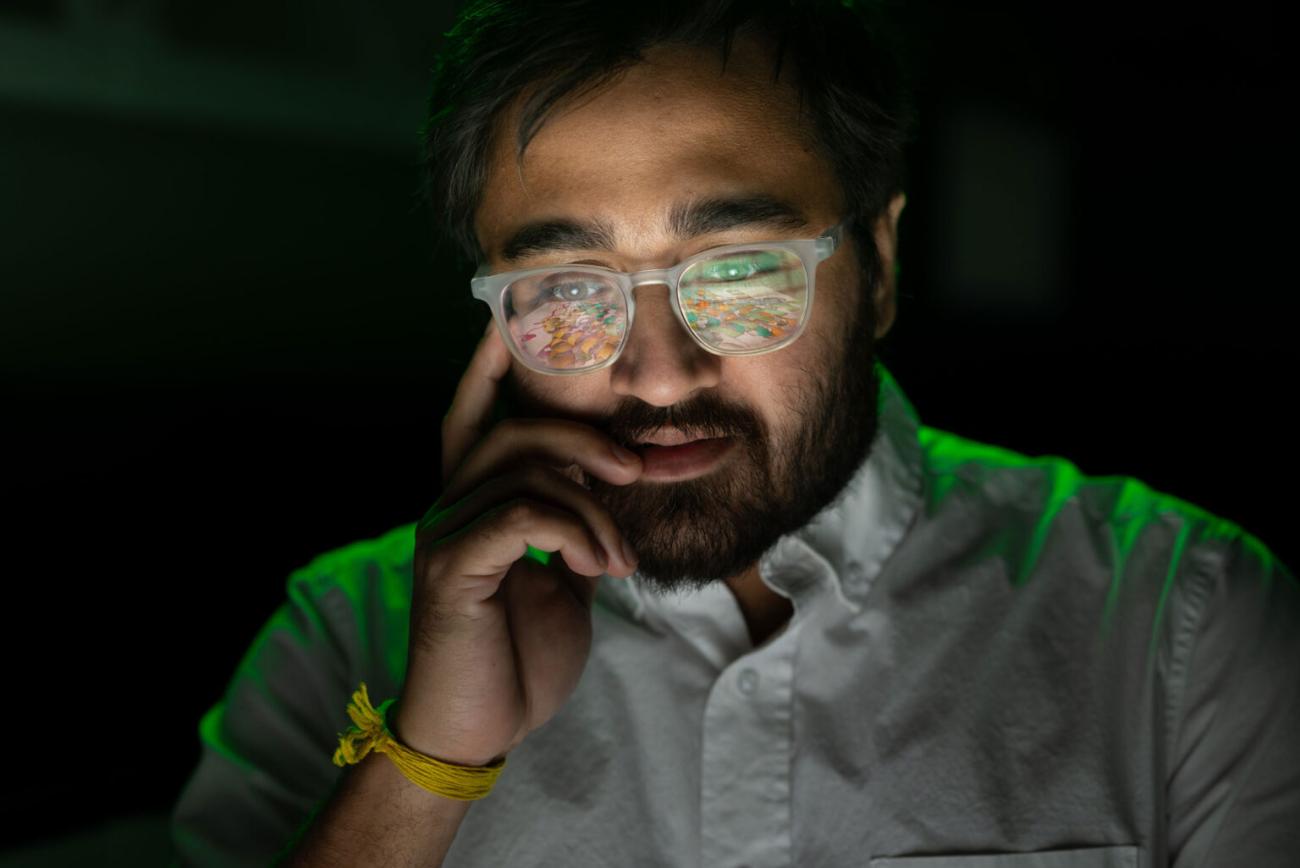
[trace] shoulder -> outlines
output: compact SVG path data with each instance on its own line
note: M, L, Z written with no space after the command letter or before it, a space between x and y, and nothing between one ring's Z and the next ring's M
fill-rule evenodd
M1169 850L1180 864L1261 864L1259 857L1294 850L1296 798L1300 790L1300 665L1300 583L1263 540L1231 520L1127 476L1090 476L1061 456L1031 457L929 428L919 432L924 472L924 517L917 527L921 583L929 594L950 593L969 622L994 627L976 640L982 649L1002 649L981 657L1026 691L1040 691L1080 722L1069 742L1087 748L1089 732L1111 768L1124 767L1115 757L1137 757L1134 768L1158 770L1155 805L1167 820Z
M333 648L347 670L343 682L354 686L360 680L368 680L376 693L390 692L401 680L405 670L410 608L415 529L414 523L392 529L376 537L364 539L321 553L290 575L287 581L288 612L299 628L294 632L320 635Z
M1295 596L1295 577L1262 540L1229 519L1126 475L1086 475L1072 462L1060 456L1030 456L923 426L918 432L924 468L924 509L931 524L939 527L954 544L986 552L994 548L1009 562L1016 584L1065 575L1109 596L1111 608L1137 594L1164 608L1177 604L1191 617L1216 597Z
M1154 489L1135 477L1118 475L1096 476L1084 474L1072 461L1057 455L1030 456L1005 448L975 441L923 425L918 433L923 455L927 502L933 507L942 506L945 500L972 501L991 507L1020 507L1036 513L1043 508L1074 503L1095 520L1117 525L1138 521L1149 521L1165 515L1178 522L1209 523L1222 521L1201 508Z
M1261 556L1268 554L1263 543L1230 520L1173 495L1154 489L1136 477L1121 475L1091 475L1083 473L1071 460L1055 455L1031 456L924 426L917 433L923 453L926 506L932 512L959 506L979 506L1000 512L1004 517L1019 512L1028 520L1061 519L1063 513L1077 514L1079 520L1123 534L1145 526L1162 525L1171 537L1180 539L1182 544L1198 543L1207 551L1224 552L1235 545Z
M289 592L317 600L340 596L358 604L378 593L382 601L390 594L409 596L414 548L415 523L395 527L376 537L359 540L316 555L305 565L292 572L287 581Z

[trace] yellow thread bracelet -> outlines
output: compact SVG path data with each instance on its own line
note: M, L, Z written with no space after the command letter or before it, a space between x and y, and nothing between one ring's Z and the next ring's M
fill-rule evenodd
M505 764L505 756L486 766L467 766L446 762L414 751L399 742L393 737L386 724L386 712L396 700L390 699L383 703L378 711L371 706L365 682L361 682L359 690L354 693L347 711L356 725L340 736L340 744L333 757L334 764L339 767L360 762L371 750L388 755L405 777L422 788L439 795L462 801L481 799L489 793Z

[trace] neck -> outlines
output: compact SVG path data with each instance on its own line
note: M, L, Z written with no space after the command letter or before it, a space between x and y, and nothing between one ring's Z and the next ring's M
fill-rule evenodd
M788 622L793 613L793 604L787 599L774 592L762 580L756 563L742 574L726 580L726 584L735 597L745 621L754 647L758 647Z

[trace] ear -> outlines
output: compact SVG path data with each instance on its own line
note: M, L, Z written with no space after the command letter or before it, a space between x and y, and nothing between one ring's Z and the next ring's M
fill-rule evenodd
M875 288L874 299L876 314L875 338L879 339L887 333L895 320L897 307L896 296L896 274L897 228L899 217L906 203L906 195L900 191L891 200L885 212L879 218L874 228L874 236L881 267L880 280Z

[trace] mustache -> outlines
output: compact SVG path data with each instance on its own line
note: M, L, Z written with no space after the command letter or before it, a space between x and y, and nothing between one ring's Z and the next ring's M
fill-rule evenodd
M715 392L701 392L685 401L666 407L652 405L632 396L624 396L608 415L557 412L521 389L513 376L506 376L503 393L506 414L539 417L563 416L591 425L625 448L630 448L644 441L655 432L665 428L679 429L694 438L734 437L739 439L760 440L766 436L766 427L756 412L742 404L725 401Z
M763 436L763 426L757 415L746 407L721 400L717 394L712 392L698 394L685 402L667 407L658 407L630 397L623 400L615 410L600 426L612 439L627 447L643 442L656 432L666 428L680 430L694 439L733 437L741 439L755 439Z

